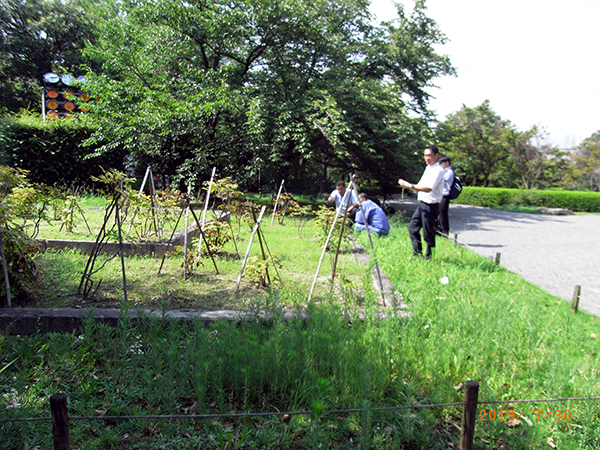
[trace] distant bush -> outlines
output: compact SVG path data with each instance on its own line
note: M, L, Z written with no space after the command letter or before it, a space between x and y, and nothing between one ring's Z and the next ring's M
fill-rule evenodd
M478 206L495 207L507 205L512 205L533 207L556 208L563 208L578 212L600 212L600 192L574 191L550 190L527 190L496 188L464 187L461 196L453 202Z
M0 118L0 164L28 171L28 178L31 182L49 185L65 184L69 186L91 185L90 176L99 176L102 172L101 167L107 170L111 168L123 170L123 153L113 152L97 156L93 156L97 148L81 146L83 142L91 136L93 129L85 122L75 119L50 119L44 123L38 116L25 115Z

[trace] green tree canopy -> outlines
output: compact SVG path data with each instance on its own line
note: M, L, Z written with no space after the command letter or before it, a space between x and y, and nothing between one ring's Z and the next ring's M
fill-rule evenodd
M426 17L424 2L418 1L410 18L398 7L398 19L382 26L372 25L366 0L284 0L200 1L143 0L134 2L106 2L100 8L106 19L100 25L100 41L87 49L91 58L104 61L103 73L92 75L87 89L100 99L93 111L100 130L97 137L109 143L106 147L127 148L141 167L151 163L157 172L175 174L189 182L198 182L198 176L217 166L222 176L232 175L247 188L266 183L276 185L282 177L294 185L317 185L328 172L337 177L351 170L365 173L365 177L391 189L397 174L409 169L428 137L427 89L435 77L453 73L448 58L435 53L434 46L445 41L435 22Z
M600 190L600 131L596 131L591 137L585 139L581 144L576 147L571 155L571 162L564 177L564 181L565 185L574 189L578 189L596 191Z
M86 43L95 40L93 21L87 12L80 6L73 2L65 2L58 0L0 0L0 110L15 112L24 109L40 110L40 89L44 73L50 72L84 74L84 65L92 65L91 61L83 56L82 51Z
M459 111L449 115L446 119L438 125L437 132L441 147L449 154L454 157L454 164L460 167L464 174L464 180L468 185L489 187L494 177L494 173L500 163L506 160L510 157L511 144L514 142L515 130L510 121L502 119L497 113L492 110L488 99L475 108L470 108L464 105Z

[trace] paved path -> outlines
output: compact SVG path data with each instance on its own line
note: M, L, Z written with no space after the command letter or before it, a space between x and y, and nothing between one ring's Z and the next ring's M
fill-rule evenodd
M505 212L487 208L465 205L451 204L450 209L451 238L456 233L459 242L481 255L494 258L497 252L501 255L500 264L504 267L546 290L550 293L571 301L576 285L581 285L580 308L600 317L600 215L553 216L549 215ZM397 209L414 210L417 202L413 200L402 200L388 203Z

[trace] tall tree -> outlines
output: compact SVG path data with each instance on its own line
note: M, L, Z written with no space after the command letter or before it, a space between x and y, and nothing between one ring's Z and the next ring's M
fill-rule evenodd
M571 163L564 178L564 184L569 187L576 189L596 191L600 190L600 131L597 131L591 136L583 141L580 145L576 147L571 155Z
M515 130L509 120L502 119L499 115L492 110L488 99L474 109L464 106L459 111L449 115L437 128L440 144L454 159L453 164L460 168L464 174L465 182L470 185L488 187L493 180L494 172L500 163L510 157L511 144L514 140Z
M510 174L515 180L517 187L528 189L546 188L556 184L562 175L558 169L562 161L562 155L560 151L549 143L547 134L543 130L535 126L524 132L514 132L510 150L510 163L514 169L515 175Z
M99 98L94 115L101 124L99 137L132 151L138 161L150 162L189 181L216 164L224 174L236 174L239 182L255 183L259 174L277 184L275 177L291 175L291 182L315 181L313 175L328 167L338 172L363 169L368 177L390 183L389 164L399 165L398 170L417 153L427 132L427 88L435 77L453 72L448 58L437 54L433 46L445 42L442 33L424 13L424 2L419 0L411 17L406 17L400 7L398 20L379 28L371 24L366 0L240 0L235 2L220 0L187 2L143 0L129 3L106 3L106 9L114 15L102 25L100 43L89 48L89 54L105 61L104 74L90 78L90 87Z
M77 75L84 74L83 65L94 65L81 54L86 43L95 39L93 22L83 8L72 2L56 0L0 0L0 110L17 111L22 108L39 109L42 80L45 73L55 71L60 73L67 72Z

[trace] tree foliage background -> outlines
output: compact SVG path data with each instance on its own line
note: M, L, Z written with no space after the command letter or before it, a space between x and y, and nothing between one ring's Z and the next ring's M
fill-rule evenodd
M433 47L446 39L435 23L425 15L425 2L418 2L409 18L399 6L397 19L380 27L372 24L367 0L310 1L268 0L178 2L162 0L103 4L97 44L88 46L85 54L93 60L103 60L103 72L91 74L88 90L100 100L95 106L92 118L98 125L97 139L110 143L102 148L127 148L139 168L151 164L157 172L175 174L178 181L198 184L214 165L223 176L233 176L246 189L274 188L283 177L288 187L306 191L324 189L324 183L334 178L345 178L350 171L362 174L362 179L389 191L395 186L398 175L413 170L420 171L420 148L431 138L427 88L437 76L454 73L447 57L437 54Z
M542 189L550 187L599 190L598 132L570 151L560 151L550 143L542 127L521 131L494 111L488 100L476 107L463 107L438 123L428 104L436 78L455 74L449 58L437 51L447 38L427 13L425 0L416 0L410 14L399 4L396 17L377 25L369 13L369 0L193 0L97 0L0 0L0 111L7 134L0 141L0 157L4 164L27 160L23 152L31 144L11 138L15 129L24 136L45 136L44 125L30 125L33 119L19 111L39 112L41 81L46 72L86 74L85 90L91 94L90 114L77 116L89 133L79 141L72 134L69 146L76 145L82 162L109 159L141 176L148 164L183 187L188 183L198 188L216 166L220 177L233 177L243 190L274 191L283 178L289 190L311 193L330 191L336 179L346 179L349 172L358 173L361 187L385 194L398 190L397 178L418 179L423 167L422 147L435 141L452 159L455 168L468 185ZM53 168L52 182L73 182L68 172ZM48 171L34 166L54 163L37 159L28 163L34 178ZM89 177L85 168L78 178Z

